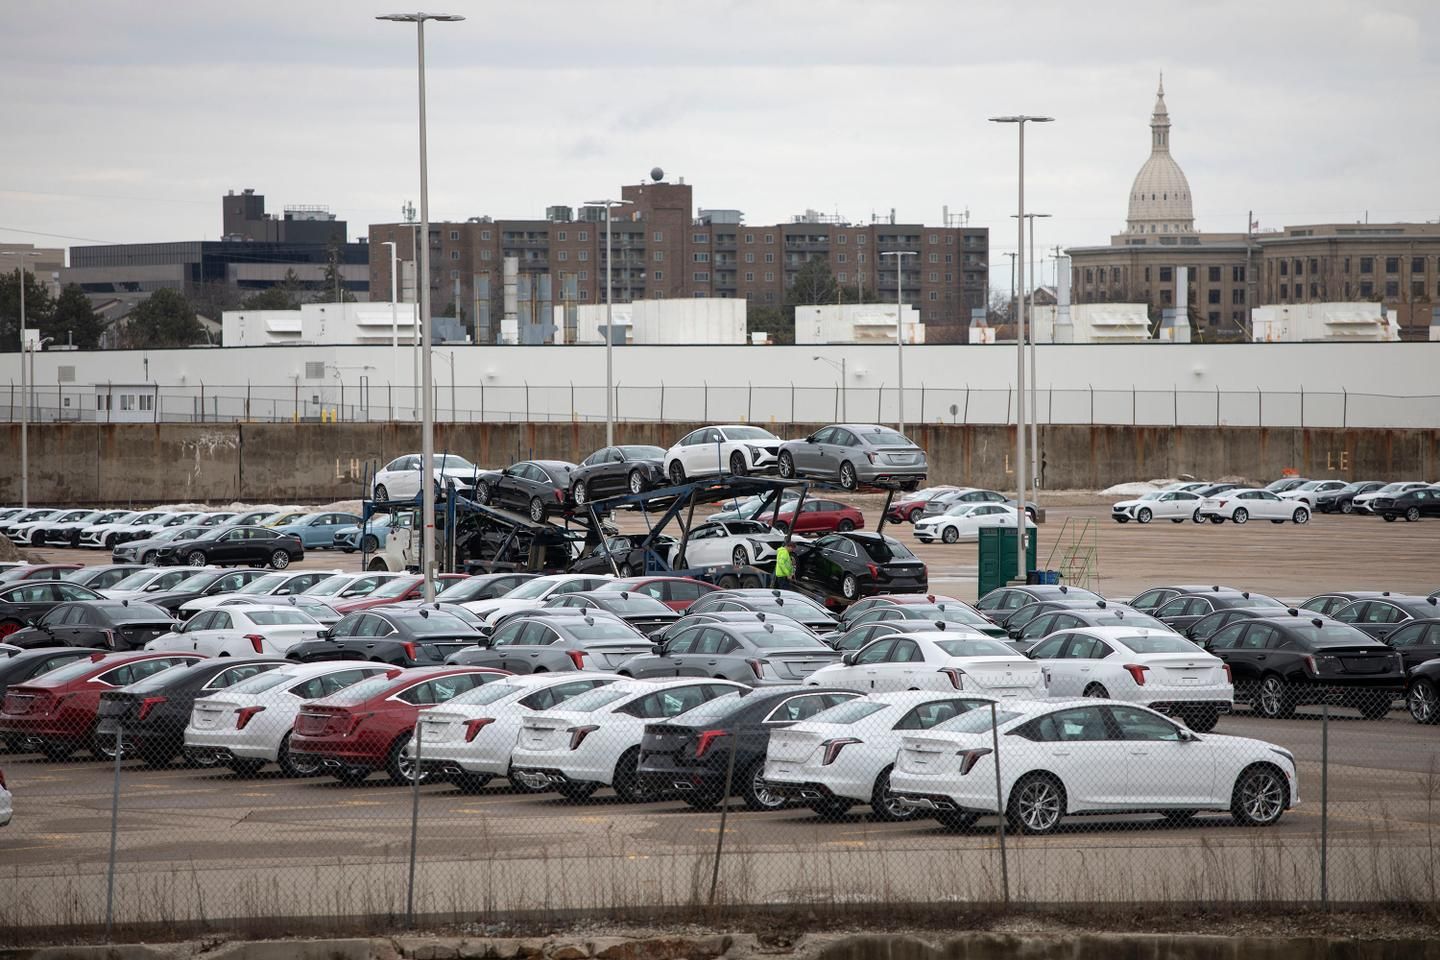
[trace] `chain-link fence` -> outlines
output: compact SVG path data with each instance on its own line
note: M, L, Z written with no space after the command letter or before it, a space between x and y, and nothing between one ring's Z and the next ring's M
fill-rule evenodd
M391 660L273 660L268 631L181 637L150 653L47 648L0 660L2 772L13 796L14 820L0 832L0 928L161 923L184 927L222 920L303 917L322 925L354 918L444 916L493 921L536 911L602 910L615 917L669 908L770 904L843 911L848 904L1256 904L1376 901L1435 904L1440 877L1435 687L1394 679L1390 657L1346 648L1299 655L1289 667L1257 670L1243 658L1126 650L1111 659L998 657L976 639L942 641L943 662L872 646L842 660L824 644L790 638L737 655L723 629L673 637L663 647L633 636L578 645L560 638L506 642L501 629L487 647L465 640L470 665L426 666L458 650L454 637L375 642L370 655ZM118 624L108 642L123 649L156 627ZM1229 713L1230 674L1242 704Z
M30 392L30 420L40 422L167 422L412 421L419 418L420 399L413 387L365 380L263 384L38 385ZM1207 390L1160 390L1091 385L1026 391L1040 423L1165 426L1362 427L1440 428L1440 395L1409 396L1337 391ZM614 391L614 415L620 420L650 422L891 422L900 419L900 393L892 386L833 388L778 385L662 384L618 384ZM605 386L577 384L494 385L445 383L436 382L433 399L434 418L443 422L604 421ZM1014 390L919 384L904 388L904 419L918 423L1003 424L1015 421L1016 401ZM0 419L17 420L25 407L24 392L14 383L0 390Z

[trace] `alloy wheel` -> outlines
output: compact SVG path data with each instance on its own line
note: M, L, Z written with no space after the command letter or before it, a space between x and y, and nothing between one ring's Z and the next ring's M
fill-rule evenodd
M190 553L186 559L187 563L191 566L205 566L205 556L203 552L198 550Z
M1414 721L1421 724L1433 724L1440 720L1440 698L1434 685L1429 681L1422 679L1414 682L1407 695L1407 707Z
M858 595L859 589L857 577L847 574L843 580L841 586L842 595L849 600L854 600Z
M780 477L786 479L792 479L795 475L795 469L792 455L787 451L782 451L778 459L777 470Z
M289 554L282 550L275 550L272 554L270 560L270 565L272 569L279 570L288 567L290 560Z
M642 474L637 470L633 470L629 475L629 489L632 494L641 494L644 490L645 482Z
M1037 777L1022 784L1014 801L1016 819L1026 832L1039 834L1054 831L1063 814L1063 801L1059 789L1053 781L1046 777Z
M1142 508L1136 515L1137 522L1143 525L1150 523L1153 517L1153 514L1151 510L1147 508Z
M384 484L377 484L374 490L374 499L378 501L387 501L389 498L388 490Z
M849 490L856 490L858 483L855 468L848 461L841 464L839 471L839 482L842 488Z
M948 544L953 544L958 542L959 536L958 528L951 526L946 526L941 535L942 541Z
M733 476L746 476L748 473L748 467L744 455L738 451L734 451L730 458L730 470Z
M1241 525L1247 522L1249 517L1247 509L1242 508L1237 508L1232 516L1232 521L1238 525Z
M1408 522L1414 522L1420 520L1420 512L1418 508L1413 506L1408 508L1405 513L1405 520Z
M1247 775L1240 785L1238 803L1244 821L1256 825L1264 825L1276 821L1283 813L1285 802L1285 788L1276 772L1267 768L1262 768Z
M1269 676L1262 681L1257 697L1258 704L1261 714L1267 717L1276 718L1284 716L1287 711L1287 694L1283 681L1274 676Z
M1294 523L1302 525L1307 523L1310 518L1310 513L1307 509L1302 507L1295 511L1292 519Z
M532 521L539 522L544 520L545 514L545 508L543 502L537 497L531 499L529 510L529 514Z
M587 497L587 487L585 481L581 480L575 483L572 494L574 501L577 505L582 505L586 503Z

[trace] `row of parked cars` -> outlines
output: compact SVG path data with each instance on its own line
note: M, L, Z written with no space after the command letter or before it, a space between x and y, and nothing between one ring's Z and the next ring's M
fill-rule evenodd
M1262 488L1233 483L1177 482L1139 497L1119 501L1112 506L1112 519L1122 524L1134 521L1143 525L1163 518L1179 524L1185 521L1243 524L1253 519L1302 524L1308 522L1313 513L1360 514L1378 515L1390 522L1401 519L1412 522L1427 516L1440 516L1440 485L1417 481L1384 482L1374 481L1311 480L1301 477L1285 477Z

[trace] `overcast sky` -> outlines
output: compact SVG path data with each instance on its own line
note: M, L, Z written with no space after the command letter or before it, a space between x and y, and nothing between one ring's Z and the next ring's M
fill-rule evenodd
M1150 0L1134 1L796 0L439 0L434 9L470 18L428 28L431 219L539 217L550 203L577 204L639 181L655 165L695 186L696 207L740 208L750 224L775 223L811 207L859 222L894 208L900 220L939 224L944 206L992 229L993 262L1015 246L1016 129L985 122L989 115L1025 112L1057 118L1027 136L1027 209L1055 214L1037 233L1038 245L1102 243L1123 227L1130 182L1149 152L1148 119L1162 69L1173 123L1172 151L1190 178L1199 230L1239 231L1250 208L1263 227L1332 220L1440 219L1439 4L1433 0ZM253 186L277 213L285 204L326 204L363 237L369 223L397 220L404 201L418 201L414 27L371 19L394 8L381 0L203 2L166 0L50 1L38 9L8 0L0 11L0 240L56 244L217 239L223 192Z

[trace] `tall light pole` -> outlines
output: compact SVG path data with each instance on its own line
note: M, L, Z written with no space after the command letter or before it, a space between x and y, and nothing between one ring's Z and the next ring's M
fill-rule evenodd
M909 256L919 256L918 251L886 251L879 254L883 257L894 257L897 270L897 367L899 390L898 401L898 431L903 434L905 429L904 394L903 349L903 258Z
M848 422L848 404L847 361L843 356L838 362L821 356L814 356L811 360L824 362L837 369L840 373L841 415L842 422Z
M1020 580L1026 579L1027 547L1028 532L1026 522L1024 491L1026 474L1024 373L1025 319L1023 293L1025 286L1025 262L1023 254L1025 246L1024 175L1024 135L1026 122L1052 122L1054 118L1038 116L1013 115L989 118L991 122L1016 124L1019 132L1017 239L1018 287L1020 298L1017 314L1017 377L1016 381L1017 409L1016 462L1015 469L1017 488L1017 573Z
M418 72L418 111L421 221L418 229L421 237L417 305L417 323L422 324L421 337L422 391L421 455L422 469L428 474L427 482L422 482L422 557L421 570L425 603L435 599L435 512L433 395L430 388L432 376L431 331L426 319L429 305L428 157L427 152L424 25L427 20L447 22L462 21L464 16L419 13L379 15L380 20L415 23L417 28Z
M1034 319L1035 299L1040 273L1034 255L1035 218L1051 218L1049 213L1026 213L1025 217L1028 222L1029 232L1031 277L1029 310L1030 320L1029 370L1030 388L1030 454L1032 502L1038 506L1038 491L1040 468L1038 445L1038 411L1037 388L1038 380L1036 368L1037 338Z
M398 260L397 243L393 241L385 241L381 245L390 247L390 262L392 317L392 392L394 383L398 376L398 287L397 266Z
M587 206L605 206L606 242L605 288L606 302L606 443L607 447L614 445L613 345L613 302L611 275L612 254L611 239L612 207L633 203L628 200L605 199L587 202Z
M30 393L32 385L26 369L27 349L25 334L26 317L25 312L25 276L24 257L40 257L39 251L10 250L4 255L17 257L17 278L19 289L19 355L21 371L21 391L22 401L20 443L21 477L21 493L22 507L28 508L28 428L31 400Z

